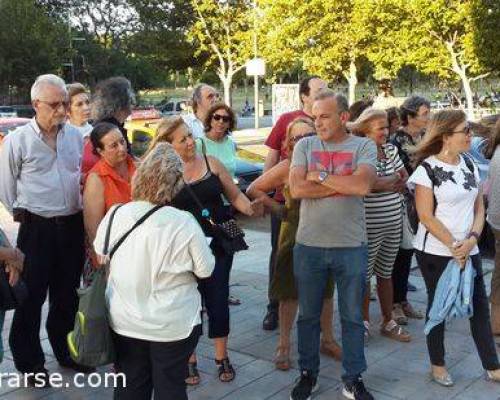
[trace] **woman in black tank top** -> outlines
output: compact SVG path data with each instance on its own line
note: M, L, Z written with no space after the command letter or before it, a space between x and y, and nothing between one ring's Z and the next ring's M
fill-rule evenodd
M224 205L223 197L227 199L237 211L250 216L261 216L264 210L261 200L252 202L244 195L234 183L230 174L218 160L209 156L197 154L194 140L191 133L181 117L165 118L159 125L155 137L150 145L150 149L160 142L169 142L184 162L184 181L192 189L212 218L217 223L225 221L230 218ZM215 242L212 246L215 262L215 267L211 278L199 280L199 289L208 314L209 322L209 337L214 339L215 353L215 359L219 372L219 379L223 382L228 382L234 379L236 373L229 361L227 350L227 340L229 333L229 307L228 303L229 289L229 278L234 255L225 253ZM173 206L190 212L197 220L206 236L213 237L210 224L202 217L201 212L185 187L172 202ZM198 384L200 380L196 365L196 356L194 353L189 362L189 376L186 382L192 385Z

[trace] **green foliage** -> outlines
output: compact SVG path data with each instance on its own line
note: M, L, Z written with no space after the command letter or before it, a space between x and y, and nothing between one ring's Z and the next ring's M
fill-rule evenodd
M17 86L20 91L26 93L37 76L43 73L57 73L60 67L63 54L67 51L67 44L64 43L65 27L50 18L43 7L35 5L32 0L19 0L15 1L1 0L0 5L0 52L0 86Z

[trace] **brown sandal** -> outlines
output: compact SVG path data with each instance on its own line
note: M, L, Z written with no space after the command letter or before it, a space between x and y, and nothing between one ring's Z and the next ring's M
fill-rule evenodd
M218 367L218 376L220 381L225 383L234 380L236 374L234 369L230 362L228 357L225 358L221 360L217 360L216 358L215 362ZM229 378L223 378L224 375L229 375Z
M186 384L191 386L195 386L199 384L201 379L200 378L199 372L197 368L197 362L188 362L188 376L185 380Z
M391 320L384 325L382 325L380 331L381 335L388 337L388 338L402 342L411 342L411 335L401 326L397 324L394 320Z
M278 346L274 360L275 367L280 370L285 371L289 370L291 367L291 362L289 352L290 354L290 350L289 346Z

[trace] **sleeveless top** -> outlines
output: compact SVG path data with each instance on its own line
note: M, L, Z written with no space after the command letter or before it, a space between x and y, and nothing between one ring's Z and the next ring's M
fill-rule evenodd
M122 178L104 159L100 159L89 172L97 174L103 183L104 187L105 213L115 204L120 203L127 203L131 201L131 179L136 169L134 162L131 156L127 156L127 164L129 180L127 181Z
M226 221L230 218L223 201L223 186L218 176L211 171L206 155L204 155L207 171L203 177L193 182L187 183L198 198L202 205L209 211L211 219L216 223L220 223ZM183 188L172 201L172 205L177 208L190 212L196 219L200 225L205 235L211 237L213 236L211 225L206 219L201 216L201 211L186 188Z

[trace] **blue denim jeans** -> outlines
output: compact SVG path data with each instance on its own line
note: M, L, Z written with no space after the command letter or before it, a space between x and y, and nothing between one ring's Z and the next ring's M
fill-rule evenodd
M298 338L299 366L302 371L306 370L314 377L318 376L320 361L319 355L320 339L320 316L322 308L326 283L331 274L337 285L339 310L341 319L344 374L341 376L344 382L349 383L357 379L362 372L366 370L366 362L364 352L364 327L362 313L362 307L366 286L367 254L367 246L348 248L325 248L306 246L299 244L295 244L294 251L294 273L298 291L299 310L298 323Z

